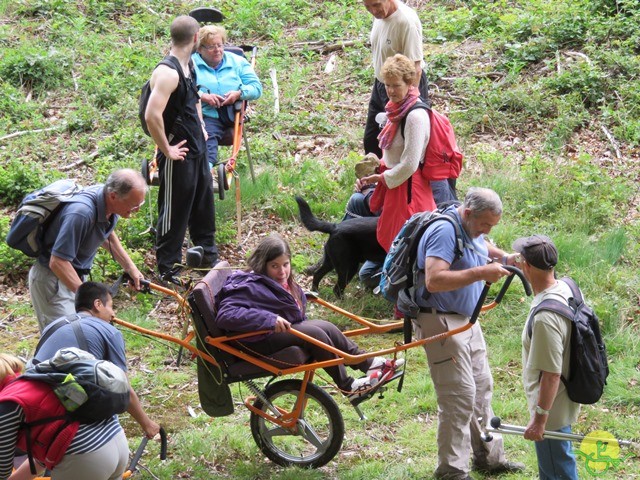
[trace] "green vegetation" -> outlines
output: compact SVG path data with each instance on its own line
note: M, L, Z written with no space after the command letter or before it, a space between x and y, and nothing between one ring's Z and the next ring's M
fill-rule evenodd
M458 192L474 184L494 188L503 198L506 213L491 238L506 249L520 235L543 232L555 239L560 251L559 273L575 277L602 320L612 371L603 401L583 409L576 431L607 430L621 438L638 438L639 402L640 235L639 206L640 100L640 0L530 0L417 2L424 27L426 63L434 106L450 116L466 158ZM86 185L104 180L113 169L125 166L136 168L154 153L151 140L142 133L137 120L137 95L166 49L170 20L202 3L161 0L0 0L0 235L4 238L13 212L23 195L59 177L70 176ZM239 158L243 221L241 244L236 241L236 210L233 187L224 201L216 201L218 242L236 267L263 232L275 229L289 236L295 253L293 264L298 273L318 259L325 237L304 231L296 221L295 193L305 197L319 216L339 220L352 187L372 77L367 44L371 19L359 0L221 0L215 5L226 14L230 40L260 46L256 67L266 89L254 105L247 131L257 175L255 184L251 181L244 151ZM281 468L263 459L250 434L246 409L239 405L234 416L210 420L198 407L195 365L171 366L178 352L125 330L133 382L146 407L170 432L169 460L161 465L152 446L143 460L157 478L318 479L430 478L436 462L436 401L422 350L409 351L405 387L362 405L370 421L361 424L347 402L335 395L345 419L346 437L337 459L317 472ZM511 424L526 424L527 416L520 381L520 337L529 302L516 284L500 307L482 316L495 383L494 411ZM24 285L31 260L0 243L0 274L4 288L0 310L3 350L26 355L35 344L37 330ZM175 301L140 294L128 299L125 291L116 301L121 318L178 335L182 329ZM155 187L140 213L117 227L123 242L146 273L153 276L153 239L147 232L156 215ZM338 305L368 318L390 318L391 306L366 292L354 280ZM504 438L509 457L527 463L526 473L503 478L533 478L536 473L533 446L519 437ZM113 281L119 272L113 260L101 252L92 273L95 280ZM336 70L323 74L329 55L319 51L317 42L335 43L350 41L349 46L337 50ZM640 478L638 462L628 458L614 471L603 473L601 478ZM399 333L361 339L365 348L381 348L401 339ZM141 431L128 415L122 418L133 448ZM275 114L270 69L277 71L280 113ZM313 315L327 316L343 327L352 323L314 308ZM236 401L250 395L245 387L232 386ZM320 287L320 295L332 301L330 280ZM186 406L194 407L197 418L188 415ZM143 470L136 478L154 478Z

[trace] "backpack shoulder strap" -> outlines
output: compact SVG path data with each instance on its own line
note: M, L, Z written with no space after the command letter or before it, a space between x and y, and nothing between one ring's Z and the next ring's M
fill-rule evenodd
M454 214L451 210L447 209L442 212L442 218L446 219L453 225L455 233L455 242L456 246L454 251L455 255L454 261L460 258L464 255L464 248L465 246L461 226L457 220Z
M545 299L531 311L527 324L527 334L530 339L532 335L533 325L535 317L539 312L544 310L556 313L568 319L572 322L575 314L575 311L568 305L554 299Z
M562 277L560 280L568 285L570 289L572 294L572 298L574 301L576 306L584 303L584 299L581 291L576 282L572 278L568 277ZM573 302L570 302L570 306L571 304Z
M74 333L80 349L86 352L89 352L88 342L84 333L81 326L81 322L77 321L80 318L78 318L71 322Z
M184 75L183 69L178 58L172 55L168 55L160 61L156 67L160 65L164 65L176 70L179 76L179 86L183 84L185 91L185 95L189 88L189 83L187 79ZM189 61L189 69L191 74L191 78L195 80L195 67L191 59ZM179 102L180 115L184 115L186 105L184 101Z
M428 111L432 110L429 107L420 97L417 102L410 108L406 115L402 118L401 123L401 134L404 139L404 133L406 122L406 118L408 114L414 110L419 109L425 109Z
M65 325L72 324L76 338L79 344L79 348L85 351L88 351L88 346L86 338L80 327L80 323L76 321L82 317L79 314L75 313L59 319L53 322L40 339L37 345L34 353L34 357L36 356L44 343L59 329Z

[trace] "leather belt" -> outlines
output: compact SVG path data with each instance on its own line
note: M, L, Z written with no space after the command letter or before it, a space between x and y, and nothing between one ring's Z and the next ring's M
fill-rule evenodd
M434 314L447 314L458 315L458 313L457 312L447 311L440 311L433 307L419 307L419 312L421 313Z

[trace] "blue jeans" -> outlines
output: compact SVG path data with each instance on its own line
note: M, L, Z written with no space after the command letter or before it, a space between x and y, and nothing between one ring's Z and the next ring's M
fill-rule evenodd
M373 194L373 189L371 189L365 194L358 192L353 193L348 201L345 214L342 220L343 221L356 218L365 217L372 217L377 215L371 212L369 208L369 202L370 198Z
M535 446L538 462L539 474L540 480L578 480L576 461L572 449L572 445L570 441L566 441L549 439L535 442ZM555 431L565 433L571 433L571 426L569 425Z
M208 137L206 144L207 146L207 159L209 164L209 168L213 168L217 162L218 146L220 140L223 136L227 128L223 126L219 119L204 116L205 127Z
M364 195L360 192L353 193L350 198L346 207L346 212L342 221L346 221L350 219L365 217L373 217L378 215L371 212L369 208L369 200L373 193L373 188ZM378 274L382 271L382 263L379 263L367 260L363 264L359 272L360 281L367 287L372 289L378 286L380 277Z
M373 289L379 285L380 277L380 272L381 274L383 264L367 260L363 264L359 272L359 278L362 283L367 287Z

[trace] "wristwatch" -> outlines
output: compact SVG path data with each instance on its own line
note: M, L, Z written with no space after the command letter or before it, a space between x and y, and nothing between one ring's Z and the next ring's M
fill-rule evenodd
M538 404L535 408L535 413L541 415L548 415L550 412L550 410L546 410L541 407Z

